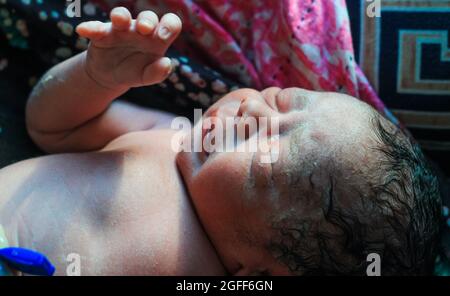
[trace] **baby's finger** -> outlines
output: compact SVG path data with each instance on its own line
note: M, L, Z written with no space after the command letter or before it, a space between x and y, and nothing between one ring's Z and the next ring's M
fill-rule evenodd
M151 85L153 84L162 82L171 73L172 67L170 58L166 57L163 57L154 62L153 63L146 66L143 73L142 81L144 85Z
M165 42L168 43L172 42L179 34L181 31L182 27L182 23L180 19L177 15L172 13L168 13L163 16L158 26L157 33L158 37Z
M131 23L132 18L131 17L131 13L124 7L116 7L111 11L110 16L110 17L112 24L113 29L120 31L125 31L129 30Z
M89 22L84 22L80 24L76 27L76 32L82 37L84 37L93 40L98 40L104 37L108 32L108 25L99 21L87 21Z
M138 16L137 20L136 29L140 34L144 35L148 35L152 33L158 24L158 16L152 11L142 11Z

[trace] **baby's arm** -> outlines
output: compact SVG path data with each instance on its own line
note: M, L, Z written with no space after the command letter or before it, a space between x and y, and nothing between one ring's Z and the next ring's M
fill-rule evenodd
M164 57L166 50L181 31L181 21L173 14L167 14L159 22L157 15L150 11L143 11L136 20L132 20L129 12L124 8L116 8L111 13L112 23L90 22L80 24L76 30L80 35L89 38L91 42L88 50L57 65L47 72L34 89L27 104L26 113L27 126L30 136L44 151L51 152L84 151L100 149L116 137L128 132L149 129L170 118L168 114L141 108L132 104L113 100L125 92L130 88L158 83L166 78L171 69L170 59Z

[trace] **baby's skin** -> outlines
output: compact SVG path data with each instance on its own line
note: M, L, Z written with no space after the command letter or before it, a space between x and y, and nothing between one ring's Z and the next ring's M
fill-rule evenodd
M270 163L260 161L266 152L177 152L173 139L179 132L170 128L174 115L114 100L130 89L163 81L171 71L171 60L164 56L167 49L181 31L181 21L176 15L168 13L160 19L152 11L142 11L135 20L126 9L121 7L111 10L111 23L93 22L82 23L77 28L77 33L91 40L88 50L54 67L46 73L30 95L26 110L27 129L34 142L50 155L20 162L0 170L0 223L5 229L11 245L34 249L45 254L56 265L57 274L64 275L68 266L67 255L74 253L81 255L81 275L149 275L292 274L293 268L282 263L273 248L275 234L274 223L290 216L314 219L322 215L323 187L332 188L345 205L353 205L354 192L346 186L333 186L335 178L361 174L375 163L370 148L376 145L369 117L379 116L370 106L343 94L315 92L297 88L282 89L273 87L264 90L242 89L227 94L207 110L203 118L278 118L279 131L267 130L266 135L272 146L278 147L277 161ZM234 144L241 145L256 135L249 133ZM192 141L202 141L209 133L200 125L202 137ZM185 143L192 133L188 133L179 144ZM346 167L337 173L329 168Z
M135 21L125 8L116 8L111 13L111 23L90 22L79 25L76 32L91 39L90 49L57 66L46 74L31 96L27 108L27 124L30 135L39 146L48 152L83 152L87 153L57 154L23 161L0 170L0 222L6 230L10 245L30 248L43 253L56 265L56 274L64 275L69 264L69 254L73 253L81 255L81 275L219 275L224 273L224 269L202 228L191 205L175 162L176 153L170 146L174 131L170 130L171 115L144 109L122 102L110 102L131 87L153 84L164 80L171 69L170 59L164 57L165 51L181 30L181 22L175 14L167 14L160 19L152 11L143 11Z

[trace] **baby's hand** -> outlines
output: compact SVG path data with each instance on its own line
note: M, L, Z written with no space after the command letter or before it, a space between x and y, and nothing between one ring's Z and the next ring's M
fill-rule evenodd
M125 91L132 87L136 87L154 84L163 81L171 71L171 60L164 56L167 49L180 33L182 25L179 17L171 13L164 15L160 21L155 13L151 11L142 11L136 20L132 19L130 12L124 7L113 8L110 15L111 23L105 23L98 21L83 22L75 29L80 36L90 39L90 44L86 54L85 67L87 74L99 84L106 88Z

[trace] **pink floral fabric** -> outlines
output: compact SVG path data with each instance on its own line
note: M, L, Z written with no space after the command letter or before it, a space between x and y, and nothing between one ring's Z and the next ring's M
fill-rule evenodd
M152 9L160 15L169 12L175 13L183 20L183 32L175 46L185 52L247 86L262 89L269 86L290 87L300 87L312 90L342 92L360 98L394 121L382 102L378 97L355 61L348 14L345 0L199 0L130 0L126 1L108 0L95 0L107 9L119 5L126 6L136 13L146 9Z

